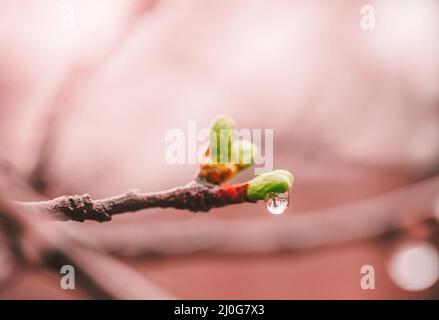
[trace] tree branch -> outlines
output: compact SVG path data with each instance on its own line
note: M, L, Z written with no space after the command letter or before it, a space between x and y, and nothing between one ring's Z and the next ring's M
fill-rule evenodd
M285 251L301 252L319 248L324 248L374 238L379 239L396 231L402 231L416 225L431 221L439 222L435 216L434 204L439 192L439 175L388 192L384 194L359 201L334 207L284 216L279 219L264 219L238 218L230 221L213 217L192 221L151 221L117 224L111 224L102 229L92 225L82 226L82 231L88 234L106 251L117 256L132 257L147 255L189 254L201 252L235 254L255 254Z
M137 191L131 191L124 194L108 198L97 200L93 200L89 194L81 195L62 196L52 200L35 202L13 202L18 208L22 208L33 212L44 218L67 221L65 220L81 221L90 220L102 222L106 221L110 221L113 215L118 214L137 211L149 208L169 208L186 209L194 212L201 211L208 211L213 208L246 202L255 202L247 197L247 184L238 184L219 186L213 186L202 184L195 181L184 186L165 191L152 193L141 193Z

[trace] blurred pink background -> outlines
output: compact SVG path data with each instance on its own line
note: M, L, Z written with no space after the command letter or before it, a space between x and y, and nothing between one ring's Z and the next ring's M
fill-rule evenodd
M41 146L47 132L53 132L48 158L44 158L44 197L88 193L97 198L114 195L130 189L156 191L181 185L193 179L197 165L170 165L165 162L165 132L173 127L186 130L188 121L195 120L199 128L206 128L217 114L230 114L242 128L274 128L274 167L291 170L296 178L289 211L280 217L268 215L263 204L246 204L217 209L207 214L194 214L184 211L156 209L118 216L108 223L65 223L92 234L117 226L146 225L150 222L256 220L287 219L294 215L301 219L330 207L368 198L439 173L439 3L433 0L327 1L222 1L216 0L140 1L45 0L36 2L7 0L0 3L0 159L12 165L18 176L30 177L41 156ZM402 289L391 280L387 271L389 260L400 243L384 244L373 239L331 248L306 251L242 255L212 254L208 253L122 258L126 263L154 283L181 298L302 299L326 299L439 298L438 283L427 290L411 292ZM86 290L63 291L58 287L59 275L39 270L22 271L7 289L0 291L0 298L88 298ZM360 267L373 264L376 275L376 290L361 290ZM35 199L6 178L0 178L0 188L23 201ZM375 30L363 30L360 24L364 4L375 7ZM64 24L67 10L74 10L74 26ZM251 169L239 178L243 181L252 177ZM123 243L124 233L114 234Z

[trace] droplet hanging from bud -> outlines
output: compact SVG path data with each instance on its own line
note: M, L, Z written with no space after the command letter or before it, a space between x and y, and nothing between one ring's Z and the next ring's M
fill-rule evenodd
M265 200L266 207L269 212L276 215L283 214L287 209L289 205L289 193L287 190L287 192L279 194L269 197Z

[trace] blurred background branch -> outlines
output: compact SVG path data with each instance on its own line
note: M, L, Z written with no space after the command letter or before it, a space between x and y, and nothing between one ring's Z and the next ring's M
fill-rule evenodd
M158 0L130 0L124 20L121 24L117 34L113 35L106 47L100 50L92 57L86 57L77 59L71 67L67 69L65 76L59 83L58 87L54 89L54 95L47 104L45 111L41 120L41 127L42 135L41 140L38 144L36 162L30 172L29 179L31 185L38 191L43 193L47 191L49 175L52 162L52 158L57 141L65 119L71 111L72 101L79 91L84 89L89 81L106 65L110 62L112 57L121 49L146 12L153 8Z
M72 265L77 271L77 277L80 285L95 298L118 299L172 299L172 295L157 287L122 263L104 254L100 253L94 248L86 247L68 238L59 226L53 226L49 228L36 223L30 218L26 216L25 210L18 211L0 198L0 223L10 249L15 256L18 262L27 267L35 268L41 265L55 272L60 272L62 265Z

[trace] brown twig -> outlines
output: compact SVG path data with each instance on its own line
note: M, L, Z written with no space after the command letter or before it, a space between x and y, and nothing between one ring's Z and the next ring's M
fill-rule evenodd
M111 220L113 215L127 212L131 212L154 207L185 209L195 212L200 211L207 211L213 208L218 207L246 202L255 202L246 197L247 184L237 184L225 186L208 186L197 182L193 182L185 186L165 191L153 193L141 193L137 191L131 191L124 194L104 199L94 200L88 194L82 195L63 196L52 200L35 202L13 202L17 207L26 209L33 212L40 217L67 221L65 220L81 221L90 220L102 222Z
M395 190L382 195L345 205L270 219L241 218L230 221L213 217L188 221L151 221L108 225L104 228L96 229L93 225L85 226L83 232L93 235L93 239L106 251L119 256L138 256L152 254L186 254L202 252L236 254L248 254L269 253L279 251L301 251L322 248L374 238L380 238L387 234L404 230L412 226L436 219L434 209L434 203L439 193L439 175Z

